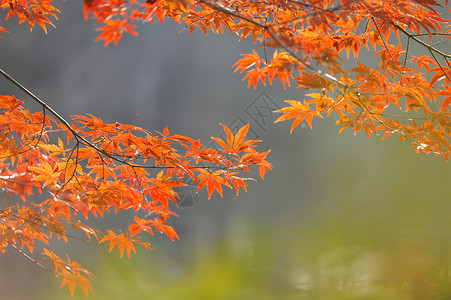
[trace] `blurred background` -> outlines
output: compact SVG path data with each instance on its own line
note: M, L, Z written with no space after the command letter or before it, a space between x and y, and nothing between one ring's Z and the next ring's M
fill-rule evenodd
M234 191L227 191L222 199L215 193L210 201L203 194L191 195L189 189L180 190L183 202L177 212L181 217L170 220L181 238L173 243L161 235L150 238L155 250L148 252L140 250L129 259L120 259L117 251L109 253L107 248L75 241L56 250L60 255L69 252L71 259L80 262L97 276L92 282L95 294L92 299L451 299L451 251L450 168L443 159L430 155L416 155L410 145L390 136L384 143L377 137L370 140L363 134L353 135L349 130L339 135L333 119L313 120L314 131L301 126L289 135L290 122L272 124L278 115L269 112L284 105L283 100L302 99L305 92L292 87L284 90L278 82L272 86L248 89L242 74L234 74L232 65L239 59L241 53L250 53L255 46L251 41L239 41L229 34L204 36L199 30L191 34L182 25L167 20L162 24L145 24L139 27L139 37L125 36L117 46L104 47L102 43L94 42L97 35L93 22L84 22L82 2L68 1L54 4L62 11L55 28L49 28L47 36L38 26L30 33L28 25L18 26L15 17L1 24L12 32L0 40L0 67L13 76L65 117L90 113L108 122L128 123L151 130L162 130L166 125L171 132L186 135L208 144L210 136L219 136L222 131L220 123L236 128L251 123L251 136L262 140L259 150L273 150L268 158L275 168L262 180L249 183L248 192L236 197ZM9 300L30 299L71 299L68 288L58 289L61 281L15 252L0 255L0 298ZM30 109L40 109L6 81L0 78L0 91L25 100ZM124 214L118 217L100 220L104 227L124 228L132 216ZM85 299L82 291L77 289L74 299ZM263 57L263 48L256 49Z

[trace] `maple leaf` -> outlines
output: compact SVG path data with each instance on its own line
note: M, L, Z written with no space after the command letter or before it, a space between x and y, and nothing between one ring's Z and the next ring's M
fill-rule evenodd
M310 128L312 129L312 122L313 116L317 116L322 118L322 115L318 111L310 109L309 105L304 99L304 105L300 101L290 100L284 100L292 107L285 107L275 111L276 112L284 114L278 118L275 123L282 121L291 119L295 118L291 126L290 135L296 127L303 121L306 120Z
M421 69L422 67L426 68L429 73L430 70L430 65L437 66L437 63L432 59L428 56L423 56L417 57L413 56L411 60L411 62L417 62L418 69Z
M266 84L266 77L270 74L266 68L260 68L261 63L265 64L265 61L259 57L259 55L253 49L253 54L242 54L245 58L239 60L232 66L236 66L235 72L240 71L241 74L246 70L252 67L256 68L248 70L246 76L242 80L248 79L248 88L252 85L256 88L260 79L265 86ZM283 75L280 76L283 78Z
M266 160L267 155L268 156L271 151L271 150L261 153L257 152L255 149L251 148L246 150L246 154L242 156L240 161L240 165L241 167L241 162L244 166L251 165L258 165L259 167L259 173L261 178L263 179L266 173L266 170L272 170L272 164L267 161Z
M127 22L127 19L119 20L104 20L105 25L97 29L99 31L103 31L96 39L96 41L104 40L105 46L112 42L117 46L119 40L122 36L124 31L134 35L138 35L138 33L133 30L136 26Z
M446 97L445 97L442 103L440 110L447 109L448 107L451 103L451 88L449 85L446 90L444 90L437 92L437 95L448 96Z
M72 298L74 295L75 289L78 285L81 288L87 298L89 294L89 292L93 293L92 287L88 278L87 277L82 275L78 272L76 273L62 272L57 274L59 275L57 276L62 276L63 278L60 288L62 288L67 284L69 288ZM71 269L70 265L68 268ZM78 264L75 266L79 266Z
M54 252L44 248L43 255L47 256L54 267L54 272L57 277L62 277L63 279L60 288L65 287L63 286L68 285L71 295L74 296L75 289L77 285L80 287L85 294L86 297L88 297L89 292L93 293L93 291L89 280L87 276L92 277L96 277L90 272L84 268L78 263L74 261L71 261L68 256L66 261L65 261L56 255Z
M435 73L432 77L431 82L430 80L431 85L432 85L439 81L444 79L447 85L449 85L451 82L450 77L451 79L451 68L449 68L445 66L439 66L432 69L431 68L431 72L435 72Z
M43 187L45 187L49 185L56 184L57 181L61 173L61 171L56 168L56 169L50 165L47 161L43 160L42 163L42 167L36 167L30 166L29 169L41 175L35 176L32 180L37 181L44 180Z
M292 78L292 70L297 64L296 59L287 52L282 52L280 53L276 50L273 55L271 62L266 68L268 69L267 74L268 72L268 78L271 85L274 77L277 77L282 82L284 89L288 86L290 86L290 78Z
M264 84L262 85L266 85L266 78L268 75L269 74L267 70L265 69L260 69L256 68L258 69L254 69L248 70L248 71L246 75L242 80L244 81L244 80L248 79L248 88L253 85L254 89L256 89L259 81L260 81Z
M264 60L259 57L261 56L259 56L254 49L252 54L241 54L246 58L243 58L237 61L233 66L237 66L234 72L240 71L240 73L242 73L247 69L254 67L258 69L259 69L261 63L264 63Z
M250 178L245 178L234 176L232 175L239 174L235 172L233 173L228 173L224 174L224 180L229 181L231 182L236 190L236 194L238 197L240 188L241 186L247 193L247 187L245 183L245 180L253 180Z
M40 1L36 1L31 5L30 6L31 9L42 14L48 14L52 16L56 19L58 19L56 14L54 13L56 12L61 13L57 8L51 5L52 0L38 0Z
M28 19L30 27L31 32L34 26L34 23L37 23L44 31L47 35L47 29L45 23L47 23L54 27L56 26L45 16L47 14L53 16L56 20L57 17L54 11L60 13L58 9L53 6L49 5L51 1L49 0L40 0L42 1L36 2L32 5L30 5L30 9L27 14L25 14Z
M110 230L107 230L108 234L103 237L99 242L99 243L103 243L108 241L110 245L110 249L109 250L110 252L117 246L119 250L120 254L121 259L122 258L124 253L124 249L127 253L127 257L129 258L132 250L135 254L136 252L135 248L131 240L127 235L123 233L117 234Z
M167 225L163 224L162 219L160 218L156 218L156 219L152 221L152 223L159 232L162 233L166 234L170 239L172 241L176 240L174 239L179 239L179 237L178 235L172 226Z
M298 88L300 87L309 88L323 88L327 89L330 87L331 83L327 80L317 74L315 74L305 73L298 77L293 78L299 83Z
M249 124L246 125L240 128L235 136L234 136L232 131L225 125L221 124L223 128L227 135L227 140L225 141L215 137L210 137L221 146L223 151L232 155L246 150L254 144L261 141L257 140L249 140L245 141L245 138L248 132L249 128Z
M227 182L223 176L225 171L219 170L213 172L207 171L209 170L199 169L200 173L193 182L198 182L199 180L198 186L196 192L197 192L204 187L207 186L208 195L208 199L210 199L215 190L219 193L221 197L223 196L222 185L225 185L231 188L230 184Z
M136 235L142 231L145 231L152 235L153 235L153 232L151 226L150 227L151 223L147 220L145 219L141 219L136 216L134 218L135 224L133 224L129 225L129 230L131 238L132 237Z

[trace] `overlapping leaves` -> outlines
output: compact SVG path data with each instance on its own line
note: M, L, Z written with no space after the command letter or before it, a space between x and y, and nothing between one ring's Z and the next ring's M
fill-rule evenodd
M170 216L177 216L172 210L177 207L178 195L175 188L185 185L186 180L198 186L198 190L206 188L210 198L215 190L222 196L222 185L235 188L238 194L240 188L246 189L246 177L241 177L242 172L249 172L252 166L268 169L273 167L265 160L268 152L260 153L253 148L258 141L245 140L249 125L243 126L234 137L231 130L224 126L228 141L212 138L222 146L219 150L207 148L198 141L181 135L171 135L167 128L155 134L134 126L116 123L108 124L92 115L75 117L70 128L41 112L31 113L22 107L22 102L11 96L0 96L0 131L2 135L0 146L0 183L3 189L22 198L22 203L13 204L6 201L6 208L0 211L0 227L2 231L0 249L3 253L11 246L23 251L27 249L32 256L36 251L36 240L51 246L53 234L67 242L79 232L84 234L83 239L110 246L110 251L118 248L121 258L125 252L128 257L135 251L135 244L150 249L150 243L141 241L139 235L159 232L174 240L179 238L174 228L166 223ZM78 284L86 294L91 290L89 283L90 273L74 261L61 259L52 251L44 250L44 254L54 267L54 273L63 279L62 287L67 285L72 293ZM83 223L85 219L130 209L135 211L136 216L126 232L115 232L109 229L104 233ZM37 192L46 192L49 197L43 202L33 202L32 195Z

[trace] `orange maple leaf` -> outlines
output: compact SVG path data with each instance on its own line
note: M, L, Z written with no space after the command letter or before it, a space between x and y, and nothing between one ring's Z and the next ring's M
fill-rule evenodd
M67 284L69 288L72 298L74 295L75 289L77 285L81 288L87 298L89 294L89 292L93 293L93 292L89 279L85 276L81 275L79 272L74 274L70 273L61 274L59 275L64 277L63 278L60 288L62 288Z
M240 54L245 57L241 59L236 62L233 66L237 66L234 72L240 71L242 74L245 70L254 66L258 69L260 65L260 63L264 63L264 60L260 58L258 54L253 49L253 54Z
M227 140L226 142L218 138L210 137L221 146L223 151L232 155L238 153L247 149L257 142L260 142L260 140L249 140L245 141L245 138L248 132L249 128L249 124L246 125L239 129L237 133L234 138L233 132L225 125L221 124L223 127L227 135Z
M99 41L103 39L105 43L105 47L106 46L113 41L116 46L119 40L122 36L124 31L134 35L138 35L138 33L133 30L136 26L127 22L127 18L122 20L108 20L102 21L107 24L97 29L99 31L103 31L97 38L95 41Z
M164 233L165 234L169 237L171 241L174 241L176 237L178 239L180 238L172 226L167 225L163 224L163 223L161 218L157 218L153 221L155 227L160 233Z
M292 106L290 107L285 107L274 112L283 113L283 115L278 118L275 123L282 121L291 119L296 118L293 122L290 132L290 135L296 127L303 121L306 120L310 128L312 129L312 122L313 116L317 116L322 118L322 115L318 111L310 109L309 104L304 101L304 105L300 101L290 100L284 100Z
M207 186L208 195L208 199L210 199L215 190L219 193L221 197L223 197L222 186L222 184L227 186L231 188L230 184L226 181L222 175L223 175L224 171L220 170L219 170L212 172L209 171L204 169L199 169L200 173L196 178L194 182L200 181L199 182L198 187L196 192L197 192L202 188L206 186Z
M123 233L117 235L112 231L107 229L108 235L105 236L98 242L101 243L109 241L110 245L110 249L109 250L110 252L117 246L119 250L121 259L123 256L124 250L126 250L128 259L130 256L132 250L135 254L136 252L135 248L130 238Z
M39 174L40 174L31 179L34 181L37 181L44 180L43 187L45 187L48 185L55 184L57 181L61 173L61 171L56 168L55 170L46 160L42 160L42 167L36 167L30 166L29 169Z
M451 103L451 88L449 85L446 90L444 90L437 92L438 95L447 96L442 103L440 110L446 109Z

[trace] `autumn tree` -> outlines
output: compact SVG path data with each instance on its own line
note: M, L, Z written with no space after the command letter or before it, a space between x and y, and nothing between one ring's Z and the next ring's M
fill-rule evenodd
M249 88L279 80L285 88L295 82L298 88L310 90L305 99L285 100L288 106L276 111L282 114L277 121L292 120L291 132L304 121L312 128L313 118L334 117L342 132L348 127L355 133L362 131L369 137L379 135L384 139L392 134L411 143L417 152L438 154L448 161L451 154L451 127L449 106L451 102L451 55L440 47L451 39L450 21L445 18L448 1L420 0L413 1L399 0L270 0L266 1L186 0L84 0L84 19L95 18L99 32L98 41L117 44L124 34L137 35L137 26L142 23L172 19L191 32L198 28L206 34L229 32L240 40L250 38L264 50L262 55L255 51L245 55L234 64L236 71L242 73ZM139 239L139 234L159 232L166 234L171 240L178 238L177 232L164 222L175 214L168 205L179 197L173 190L190 178L200 188L206 188L210 197L215 191L222 195L222 186L245 190L247 177L242 176L252 166L258 166L261 178L272 165L265 160L268 153L255 151L256 140L245 140L249 125L234 133L225 126L226 140L213 138L219 148L207 148L198 140L170 133L168 129L155 133L130 125L115 123L109 125L92 115L75 117L69 122L5 72L0 70L2 76L30 96L26 101L35 101L41 105L42 111L32 112L24 108L24 102L11 95L0 95L1 115L1 145L0 178L3 190L10 194L1 212L1 251L14 249L44 268L50 268L73 293L78 284L87 295L90 290L88 271L68 258L62 259L52 251L50 238L55 235L67 242L77 230L85 233L85 239L118 248L121 255L135 251L135 245L150 246ZM27 21L32 31L36 23L46 32L49 25L53 26L59 12L50 0L0 0L7 19L17 17L20 24ZM104 232L86 225L84 221L89 216L99 217L111 210L117 211L133 209L137 214L125 233L116 233L108 229ZM362 51L372 52L379 63L372 67L358 57ZM43 258L36 258L35 245L38 241L48 245L42 249ZM416 56L411 50L414 44L426 51L426 55ZM32 201L35 193L46 193L47 199L41 202ZM355 63L350 68L345 62L351 58ZM0 27L0 31L8 32L6 28Z

